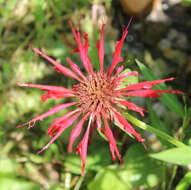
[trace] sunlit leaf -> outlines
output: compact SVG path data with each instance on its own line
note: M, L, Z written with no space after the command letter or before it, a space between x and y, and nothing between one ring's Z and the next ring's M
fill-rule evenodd
M40 186L35 184L36 183L30 182L16 178L5 177L1 177L0 180L0 189L3 190L39 190L41 189Z
M125 82L121 85L120 84L120 88L124 88L131 84L133 84L138 83L138 72L136 71L132 71L136 73L137 73L137 74L136 78L135 76L129 76L123 79L124 80L121 80ZM121 75L129 72L132 72L129 68L125 68L127 69L123 69L125 70L119 74Z
M156 186L161 180L162 176L163 178L163 173L162 169L161 164L155 161L155 160L148 157L148 153L141 144L138 144L131 146L126 153L123 158L124 162L123 164L123 168L129 172L130 174L128 179L130 184L132 184L133 187L138 187L143 186L149 188Z
M189 171L189 173L188 171L180 181L176 187L176 190L186 190L190 187L191 183L191 171Z
M120 171L116 169L102 169L97 175L88 185L88 190L98 190L96 189L109 190L113 189L118 190L131 190L130 185L129 183L128 185L128 180L124 180L120 174L121 171ZM125 179L128 179L128 176L126 176L127 178Z
M3 174L3 173L6 174L12 174L14 175L16 171L17 167L16 161L12 160L8 158L5 159L1 158L0 161L0 173Z
M151 153L150 157L163 161L175 164L184 165L191 164L191 148L171 148L173 149L169 149L158 153L152 154Z

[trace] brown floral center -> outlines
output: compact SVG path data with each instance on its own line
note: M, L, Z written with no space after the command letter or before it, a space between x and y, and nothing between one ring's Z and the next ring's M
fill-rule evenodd
M81 109L84 111L92 113L97 113L104 109L106 113L108 113L112 103L114 99L114 93L113 93L117 86L117 84L113 82L112 81L111 77L108 77L107 74L98 72L99 73L89 76L88 75L87 81L83 82L85 83L80 83L75 89L79 98L79 101L81 105Z

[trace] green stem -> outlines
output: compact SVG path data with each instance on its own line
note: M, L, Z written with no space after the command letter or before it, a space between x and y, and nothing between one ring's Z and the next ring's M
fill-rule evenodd
M186 100L184 96L183 97L183 101L185 106L184 107L184 115L183 122L181 128L182 130L179 136L179 139L182 140L184 139L185 134L185 130L188 125L189 121L187 107Z
M162 164L162 172L163 170L162 175L162 180L161 189L164 190L166 189L166 167L167 169L166 164L164 161Z
M171 136L157 129L152 127L153 126L148 125L145 123L139 120L133 116L127 113L124 114L127 120L128 120L136 126L144 130L146 130L162 138L172 144L178 147L186 148L187 146L183 143L179 141Z
M178 166L176 164L175 166L174 164L172 173L168 187L168 189L166 190L171 190L172 188L172 184L176 175L177 170Z

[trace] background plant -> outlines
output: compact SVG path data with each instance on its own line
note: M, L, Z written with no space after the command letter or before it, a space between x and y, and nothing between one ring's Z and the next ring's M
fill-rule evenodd
M145 151L143 147L127 135L119 134L118 145L123 155L124 164L112 163L108 149L107 142L96 134L91 139L95 142L89 145L86 168L88 172L85 178L81 178L81 164L78 156L67 154L67 148L70 131L66 131L59 140L40 156L35 153L48 141L48 137L38 130L42 130L44 133L56 115L37 124L38 129L34 128L32 130L16 129L16 126L46 111L51 107L61 102L48 100L46 104L42 104L39 90L21 89L16 86L16 82L51 84L71 87L73 81L68 80L52 70L46 62L32 52L28 44L32 44L38 48L43 48L47 54L66 64L66 56L70 56L78 64L79 58L77 54L71 54L72 50L76 45L68 23L69 18L76 25L80 24L81 30L88 32L91 44L89 55L98 65L97 51L95 42L99 36L99 24L93 24L92 17L92 7L97 3L89 0L78 0L74 3L66 0L39 1L17 0L8 1L0 0L0 133L0 189L15 189L22 190L51 189L55 190L64 189L123 189L169 189L176 188L177 190L189 188L191 179L189 164L191 152L184 145L190 146L190 123L191 111L189 95L190 91L188 80L190 69L190 52L189 23L190 15L189 8L176 5L184 12L178 15L175 10L176 18L180 18L185 13L188 17L188 24L184 24L184 28L172 19L172 23L169 27L164 23L152 23L153 27L143 17L133 22L123 50L123 54L125 58L125 66L133 70L138 70L140 80L153 80L170 76L176 76L176 81L172 82L172 88L184 91L188 94L185 98L168 95L160 100L149 100L135 99L134 101L144 106L149 111L144 118L134 115L143 122L137 121L139 126L143 126L140 132L146 136L148 151ZM106 51L106 62L110 65L115 40L120 38L121 26L129 20L123 13L120 4L110 1L99 1L98 21L104 13L107 17L107 24L104 44ZM166 14L171 16L169 12L177 7L170 7ZM156 37L147 38L149 32ZM166 88L162 84L159 88ZM159 29L155 30L154 25ZM172 139L167 139L170 135ZM135 62L136 57L139 61Z

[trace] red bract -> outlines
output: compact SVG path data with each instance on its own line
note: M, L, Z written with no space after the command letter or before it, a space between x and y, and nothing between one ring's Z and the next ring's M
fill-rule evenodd
M125 106L129 109L137 112L144 116L144 109L128 101L127 102L127 97L136 96L153 98L154 97L161 97L163 93L183 94L179 91L166 90L155 90L151 89L153 85L157 85L173 79L171 78L153 81L142 82L130 85L125 88L120 87L123 82L123 79L130 76L136 76L136 73L131 72L120 75L123 70L123 65L116 68L116 65L120 63L123 59L121 56L121 50L125 39L128 33L128 26L124 31L121 40L116 42L115 50L113 56L113 61L107 72L104 69L104 50L103 46L104 30L104 25L102 26L101 37L97 44L99 60L100 60L100 71L95 71L88 56L88 35L84 33L84 45L82 42L79 30L75 31L74 27L70 21L73 33L77 42L78 46L76 51L80 53L81 59L87 74L83 74L79 67L68 58L67 59L71 69L68 68L60 64L36 48L32 47L33 50L51 63L57 71L78 81L79 85L74 85L72 89L68 89L61 87L45 85L29 84L17 84L20 86L25 86L33 88L39 88L44 91L48 91L42 96L42 100L45 101L49 98L57 99L60 98L72 97L76 98L76 101L69 103L62 104L50 109L49 111L26 123L18 126L19 127L27 125L32 128L37 120L41 120L66 108L76 105L78 106L72 111L54 120L50 127L48 128L47 133L51 138L50 142L43 148L38 153L42 152L47 148L69 127L76 121L81 118L74 128L71 133L68 152L72 152L72 146L76 138L80 135L84 126L86 132L83 137L76 150L76 153L79 153L83 164L82 171L82 175L84 175L84 171L87 154L87 150L89 135L92 130L90 130L92 126L97 126L98 128L108 139L110 149L113 160L115 160L116 156L121 160L121 156L118 150L112 131L109 126L112 121L119 124L126 131L137 138L138 141L144 144L145 139L142 138L140 134L138 134L127 120L120 114L121 106ZM88 127L83 125L86 120L88 120Z

